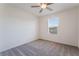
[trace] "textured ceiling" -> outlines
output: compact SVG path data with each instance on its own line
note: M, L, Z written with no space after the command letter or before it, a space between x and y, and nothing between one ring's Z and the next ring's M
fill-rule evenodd
M55 3L48 6L49 7L53 9L53 11L50 11L46 9L41 13L39 13L40 9L39 7L37 8L31 8L31 6L39 5L39 3L19 3L13 4L9 3L11 4L4 4L10 6L15 6L23 9L36 15L39 16L49 15L53 13L57 12L70 8L77 6L79 6L79 4L77 3ZM0 3L0 5L1 5L1 4Z

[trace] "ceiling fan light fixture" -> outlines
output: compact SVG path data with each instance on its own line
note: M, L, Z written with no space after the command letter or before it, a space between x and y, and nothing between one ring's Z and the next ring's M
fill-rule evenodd
M42 3L40 7L43 9L45 9L47 6L47 4L43 3L43 5Z
M40 9L39 13L40 13L45 9L49 9L47 10L52 11L51 7L50 9L49 6L50 5L54 3L40 3L40 5L35 6L31 6L32 8L36 8L40 7Z

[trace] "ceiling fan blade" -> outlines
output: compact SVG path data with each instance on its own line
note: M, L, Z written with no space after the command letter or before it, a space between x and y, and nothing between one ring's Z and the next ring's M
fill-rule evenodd
M38 12L40 13L44 10L41 8L42 9Z
M47 5L50 5L55 3L47 3Z
M54 10L48 7L47 8L48 10L52 11Z
M41 7L39 6L30 6L33 7Z

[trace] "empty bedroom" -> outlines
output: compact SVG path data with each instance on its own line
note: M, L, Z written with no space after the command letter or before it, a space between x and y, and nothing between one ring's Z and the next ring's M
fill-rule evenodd
M0 3L0 56L79 56L79 3Z

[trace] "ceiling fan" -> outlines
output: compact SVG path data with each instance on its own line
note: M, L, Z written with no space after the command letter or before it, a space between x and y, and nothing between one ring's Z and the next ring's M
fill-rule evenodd
M40 7L42 9L38 12L41 13L44 9L48 9L50 11L54 10L48 7L48 6L52 4L55 4L53 3L40 3L40 5L38 6L32 6L30 7L35 8Z

